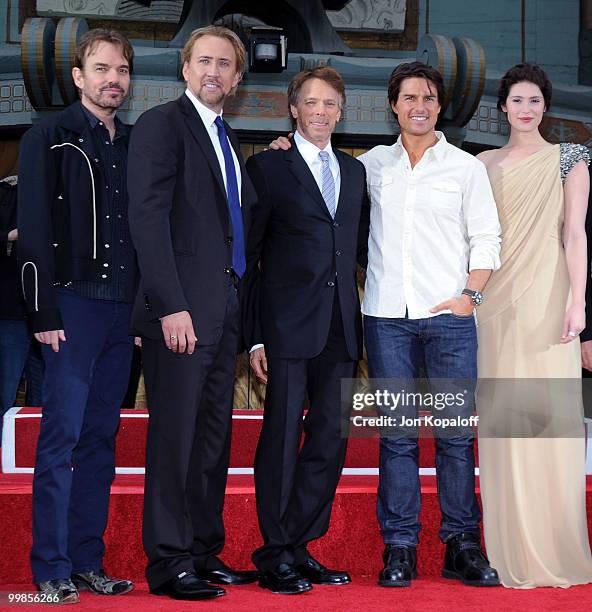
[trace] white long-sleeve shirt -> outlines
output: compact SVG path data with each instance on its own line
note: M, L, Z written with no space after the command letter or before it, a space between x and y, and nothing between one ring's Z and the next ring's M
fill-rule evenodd
M427 150L413 169L400 137L394 145L376 147L357 158L365 165L371 209L367 276L362 310L364 314L377 317L397 318L405 316L406 308L410 319L431 317L430 309L446 300L459 295L466 284L469 272L474 269L497 269L500 265L501 230L494 198L484 164L468 153L448 143L441 132L436 132L439 142Z

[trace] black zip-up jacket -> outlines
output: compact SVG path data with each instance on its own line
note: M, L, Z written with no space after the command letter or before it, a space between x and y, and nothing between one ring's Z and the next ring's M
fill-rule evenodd
M110 228L106 219L107 204L106 185L99 152L94 149L91 127L79 101L57 115L44 120L25 133L20 144L18 201L19 259L22 286L33 332L64 329L54 287L76 280L110 282L113 250L109 244Z

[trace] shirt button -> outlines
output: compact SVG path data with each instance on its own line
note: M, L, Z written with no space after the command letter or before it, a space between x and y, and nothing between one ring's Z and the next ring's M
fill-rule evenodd
M333 222L333 227L339 227L339 223L337 222Z
M116 164L113 164L112 167L115 168L117 167Z
M119 194L119 190L117 188L115 191L116 194Z
M230 274L231 271L230 268L224 268L224 273L226 274Z
M105 141L105 144L108 145L110 144L109 141Z
M106 268L110 266L109 265L108 263L104 263L103 266L104 267Z
M340 256L341 255L341 251L339 250L338 249L335 253L336 256Z
M119 241L122 245L124 243L123 239L120 239Z
M123 266L122 264L120 267L121 270L124 270L125 268L124 264Z
M99 159L98 158L94 158L95 163L99 163Z
M103 126L103 122L99 121L99 125Z
M83 144L84 140L83 138L79 138L78 140L81 144L82 142Z
M110 215L106 215L105 217L106 219L110 219Z
M101 276L103 279L107 278L107 275L106 274L102 274Z
M107 243L103 246L105 246L105 248L109 248L110 246L111 245Z
M328 281L327 284L328 287L334 287L335 285L336 284L332 281Z
M123 215L119 214L117 215L118 219L121 219L123 217L121 216Z

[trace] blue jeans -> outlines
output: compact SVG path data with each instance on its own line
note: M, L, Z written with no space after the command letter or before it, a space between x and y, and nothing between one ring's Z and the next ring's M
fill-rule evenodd
M2 438L2 422L4 414L13 406L21 378L24 370L27 383L26 405L31 406L42 406L41 391L43 376L43 364L40 353L40 349L36 342L32 342L32 335L25 320L0 320L0 446Z
M58 289L58 297L66 338L56 354L48 344L42 346L46 370L43 391L45 401L38 440L33 485L33 542L31 560L34 582L70 577L73 572L97 571L102 568L104 545L102 537L107 521L110 487L115 473L115 436L119 424L120 406L128 384L133 343L129 333L131 304L85 298L71 290Z
M476 359L477 341L474 317L459 317L449 313L424 319L364 317L365 341L371 378L413 379L424 376L430 379L467 379L475 381L477 374ZM420 504L419 453L417 437L406 435L380 438L380 471L377 512L384 543L413 546L418 545ZM475 492L473 437L469 435L436 438L436 465L438 494L442 516L440 538L445 542L457 533L466 532L479 536L480 512Z

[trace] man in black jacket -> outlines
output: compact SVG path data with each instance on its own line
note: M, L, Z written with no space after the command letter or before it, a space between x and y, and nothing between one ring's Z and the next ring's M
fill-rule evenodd
M78 602L77 586L102 594L119 594L132 590L132 582L109 578L103 571L104 542L102 538L107 522L109 495L115 467L114 447L121 402L127 386L133 342L128 333L134 287L135 258L128 231L126 184L127 128L114 115L128 93L134 52L128 40L117 32L99 29L88 32L81 40L72 74L81 99L62 112L34 126L23 137L20 150L18 208L19 256L23 289L33 332L42 346L45 365L44 403L33 484L33 541L31 560L34 581L42 592L61 603Z
M225 590L203 581L225 585L245 584L256 579L256 572L242 572L226 567L219 557L225 537L222 515L229 459L235 362L239 341L239 303L237 294L245 268L244 242L255 194L245 169L237 138L222 118L224 103L235 90L246 67L246 52L239 38L227 28L212 26L193 31L182 52L183 73L188 89L179 99L149 110L136 123L130 145L129 169L130 225L142 278L133 313L134 329L142 336L144 373L150 415L147 442L143 540L148 560L146 575L151 592L179 599L204 599L223 595Z
M251 364L258 379L267 383L264 420L255 461L255 477L258 517L264 543L252 556L261 573L259 585L276 593L293 594L309 591L312 583L337 585L351 582L348 573L326 568L309 554L307 544L327 532L333 500L345 457L346 442L341 409L341 379L353 378L362 353L360 308L356 280L357 261L366 255L369 215L364 167L357 160L331 147L330 140L345 103L345 86L339 74L332 68L324 67L298 73L287 89L291 113L297 125L292 147L286 151L267 151L251 157L246 164L258 195L247 246L248 269L246 287L254 313L251 319ZM303 408L307 394L310 406L304 422L305 440L300 450Z

